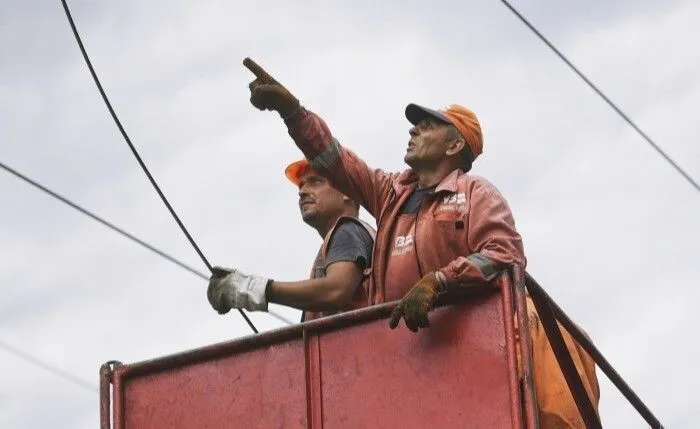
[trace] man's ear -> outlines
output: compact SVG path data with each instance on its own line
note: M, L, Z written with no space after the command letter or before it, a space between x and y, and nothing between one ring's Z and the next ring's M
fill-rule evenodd
M446 149L446 155L450 156L458 154L463 150L466 145L466 141L462 138L458 138L460 139L455 139L449 142Z

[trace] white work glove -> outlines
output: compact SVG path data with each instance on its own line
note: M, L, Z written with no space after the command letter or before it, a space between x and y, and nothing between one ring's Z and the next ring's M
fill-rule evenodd
M248 275L236 269L219 267L214 267L207 291L208 300L212 307L221 314L225 314L232 308L245 309L251 311L267 311L268 307L268 303L266 297L266 288L270 279L252 275Z

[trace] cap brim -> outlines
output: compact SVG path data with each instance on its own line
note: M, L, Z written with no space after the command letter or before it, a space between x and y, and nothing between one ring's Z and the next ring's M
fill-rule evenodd
M411 124L416 125L422 120L426 118L431 118L451 125L451 121L445 115L438 111L434 110L412 103L406 106L405 113L406 117Z
M309 162L305 159L303 159L292 163L287 166L285 170L285 175L293 184L298 186L300 182L302 177L307 173L310 168Z

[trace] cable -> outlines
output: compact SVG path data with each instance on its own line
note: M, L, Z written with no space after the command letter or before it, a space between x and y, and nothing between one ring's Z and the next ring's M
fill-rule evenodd
M514 14L542 41L584 81L614 110L645 140L668 162L698 191L700 191L700 185L675 162L618 107L594 84L581 72L551 43L520 13L506 0L500 0Z
M1 162L0 167L20 179L75 209L87 216L153 252L195 275L205 280L210 278L201 272L159 249L120 228L106 220L82 207L48 188L23 174ZM281 321L288 324L294 324L282 316L268 310L269 314Z
M10 353L22 359L42 368L47 371L57 376L93 392L99 392L99 388L91 383L77 377L51 365L46 363L41 360L18 348L12 346L0 340L0 347Z
M136 150L114 111L96 74L78 33L67 4L65 0L61 0L65 12L73 33L78 44L81 52L96 85L111 115L125 140L153 186L172 215L202 260L210 271L212 271L212 267L199 248L173 209L155 181ZM242 309L237 309L255 334L259 332L243 311Z

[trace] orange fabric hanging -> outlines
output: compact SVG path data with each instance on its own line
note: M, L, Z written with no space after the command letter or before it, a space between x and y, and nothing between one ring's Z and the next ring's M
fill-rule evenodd
M531 298L527 295L526 300L531 341L533 373L537 402L539 424L541 429L585 429L585 425L557 361ZM600 392L595 367L595 362L564 328L559 324L562 336L586 391L594 407L598 411ZM516 340L520 339L516 328ZM515 321L517 329L518 321L516 317Z

